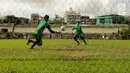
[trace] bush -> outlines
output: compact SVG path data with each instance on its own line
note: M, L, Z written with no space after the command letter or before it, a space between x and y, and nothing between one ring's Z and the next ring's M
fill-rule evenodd
M34 39L35 37L34 33L13 33L9 32L7 33L0 33L0 39L29 39L30 38ZM118 39L118 33L112 33L110 34L106 33L102 34L98 33L84 33L85 38L88 39L116 39L114 40ZM68 33L56 34L44 33L44 37L43 35L44 39L73 39L74 33ZM127 39L128 37L129 36L125 37L124 38L124 33L125 35L124 30L121 32L122 36L123 39ZM130 34L130 31L129 32Z
M124 29L120 31L121 38L125 40L128 39L130 39L130 29Z

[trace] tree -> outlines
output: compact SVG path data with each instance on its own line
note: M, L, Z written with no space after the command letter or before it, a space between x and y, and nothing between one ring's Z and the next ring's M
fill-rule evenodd
M63 18L61 17L58 16L60 15L55 14L55 16L54 20L53 20L55 24L62 24L62 22Z
M6 18L4 18L3 23L8 23L10 21Z
M0 23L3 23L4 19L0 18Z
M130 39L130 30L128 29L124 29L120 31L121 38L125 40L128 39Z
M13 23L18 25L23 24L21 23L28 24L29 23L29 19L28 18L20 17L16 17L13 15L7 15L3 21L5 23Z
M29 19L25 19L24 23L25 22L27 24L29 24Z
M55 14L55 19L59 18L59 15Z
M5 18L8 23L15 23L15 16L13 15L7 15Z

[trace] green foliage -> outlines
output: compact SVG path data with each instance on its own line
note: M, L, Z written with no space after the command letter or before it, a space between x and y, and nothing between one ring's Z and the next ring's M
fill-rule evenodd
M17 17L13 15L7 15L4 19L0 19L0 22L7 23L13 23L18 25L24 23L24 24L28 24L29 23L29 19L27 18L21 17Z
M124 29L120 31L121 38L124 39L130 39L130 29Z
M52 23L51 21L51 24L62 25L68 24L64 22L64 18L59 16L59 15L56 14L54 19Z

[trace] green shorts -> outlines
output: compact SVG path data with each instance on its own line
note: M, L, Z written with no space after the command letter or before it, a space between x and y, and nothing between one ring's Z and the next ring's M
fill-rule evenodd
M80 38L81 39L85 39L84 34L75 34L74 37L74 39Z
M39 35L35 34L36 43L39 45L42 45L42 34Z

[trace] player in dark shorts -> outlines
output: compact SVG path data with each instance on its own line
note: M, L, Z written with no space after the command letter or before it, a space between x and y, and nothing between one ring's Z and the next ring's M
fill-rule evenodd
M30 39L28 40L27 45L31 42L34 44L30 47L30 49L34 49L32 48L37 45L40 46L42 45L42 38L43 32L45 29L46 28L52 33L60 33L56 31L54 31L52 30L48 22L49 18L48 14L47 16L46 14L44 17L44 21L43 19L41 20L40 21L40 22L34 33L35 35L36 41L34 41Z
M84 35L82 31L82 27L79 20L78 22L77 20L77 25L73 26L73 29L71 29L77 31L75 32L74 39L77 43L79 46L80 42L79 43L78 38L82 39L87 46L87 43L86 43Z

